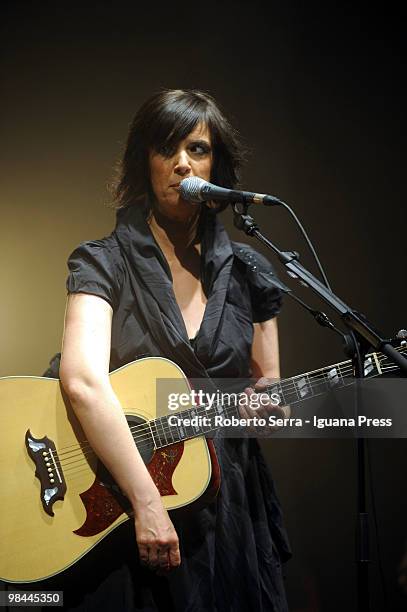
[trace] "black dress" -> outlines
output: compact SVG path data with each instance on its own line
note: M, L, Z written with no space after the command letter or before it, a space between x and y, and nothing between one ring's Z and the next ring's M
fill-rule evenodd
M215 438L215 444L222 477L221 488L216 500L202 510L173 519L179 537L182 561L181 566L167 577L162 578L139 566L133 523L129 521L72 568L45 583L47 589L64 588L66 608L83 610L148 611L207 612L286 611L287 607L280 564L291 555L274 486L256 440ZM113 310L110 371L143 356L165 356L176 362L188 377L243 378L250 376L250 358L254 323L268 320L278 312L281 302L280 291L266 279L274 276L268 261L246 245L231 242L216 215L204 209L201 221L201 276L203 288L208 300L201 326L192 347L173 291L170 269L146 222L142 207L132 207L119 213L116 229L109 237L80 245L69 258L68 291L93 293L108 301Z

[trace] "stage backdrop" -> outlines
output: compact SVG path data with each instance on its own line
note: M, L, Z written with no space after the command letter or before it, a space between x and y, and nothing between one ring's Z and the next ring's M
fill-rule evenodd
M405 81L402 16L370 13L350 7L251 2L137 7L106 2L62 5L46 2L32 4L5 2L1 22L1 222L0 226L2 299L0 305L1 340L0 375L41 375L53 354L60 350L65 302L66 258L79 242L108 235L115 222L107 186L112 179L133 113L148 96L161 87L197 87L213 94L240 131L251 153L242 178L245 189L276 194L291 204L308 229L335 291L365 314L388 336L407 325L405 302ZM355 499L354 444L341 440L272 440L262 443L280 492L295 555L287 568L287 589L292 610L355 611L355 568L353 546ZM371 469L377 508L382 560L391 610L404 610L405 601L397 588L397 566L407 534L405 482L405 441L371 442ZM318 327L309 315L287 299L279 319L283 376L289 376L344 359L339 336ZM303 242L284 210L256 208L253 212L261 228L282 248L299 250L303 264L316 269ZM376 546L371 572L377 610L383 609ZM234 230L230 209L221 215L233 238L253 242ZM319 304L306 289L297 292L313 306ZM277 264L281 277L298 290Z

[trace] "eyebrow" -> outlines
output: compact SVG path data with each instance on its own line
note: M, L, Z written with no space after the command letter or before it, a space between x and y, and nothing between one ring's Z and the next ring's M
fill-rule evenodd
M190 140L189 144L193 143L196 144L205 144L211 146L211 143L209 139L207 140L206 140L201 137L202 138L194 138Z

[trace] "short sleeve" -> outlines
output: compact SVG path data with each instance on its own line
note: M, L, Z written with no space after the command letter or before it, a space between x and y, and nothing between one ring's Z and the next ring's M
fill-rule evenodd
M114 311L118 304L122 279L118 245L109 244L109 238L98 241L94 241L82 243L70 256L67 263L70 272L66 284L68 293L88 293L102 298L108 302Z
M247 245L240 243L233 243L233 252L244 265L244 272L248 286L252 309L253 323L260 323L268 320L276 316L280 311L282 304L282 292L278 286L279 282L273 267L268 259Z

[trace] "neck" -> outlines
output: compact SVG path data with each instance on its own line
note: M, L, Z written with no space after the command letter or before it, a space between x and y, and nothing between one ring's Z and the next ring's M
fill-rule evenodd
M168 217L163 214L157 209L153 209L147 221L154 237L163 250L173 252L185 251L199 242L198 231L199 220L200 216L198 208L195 214L181 220Z

